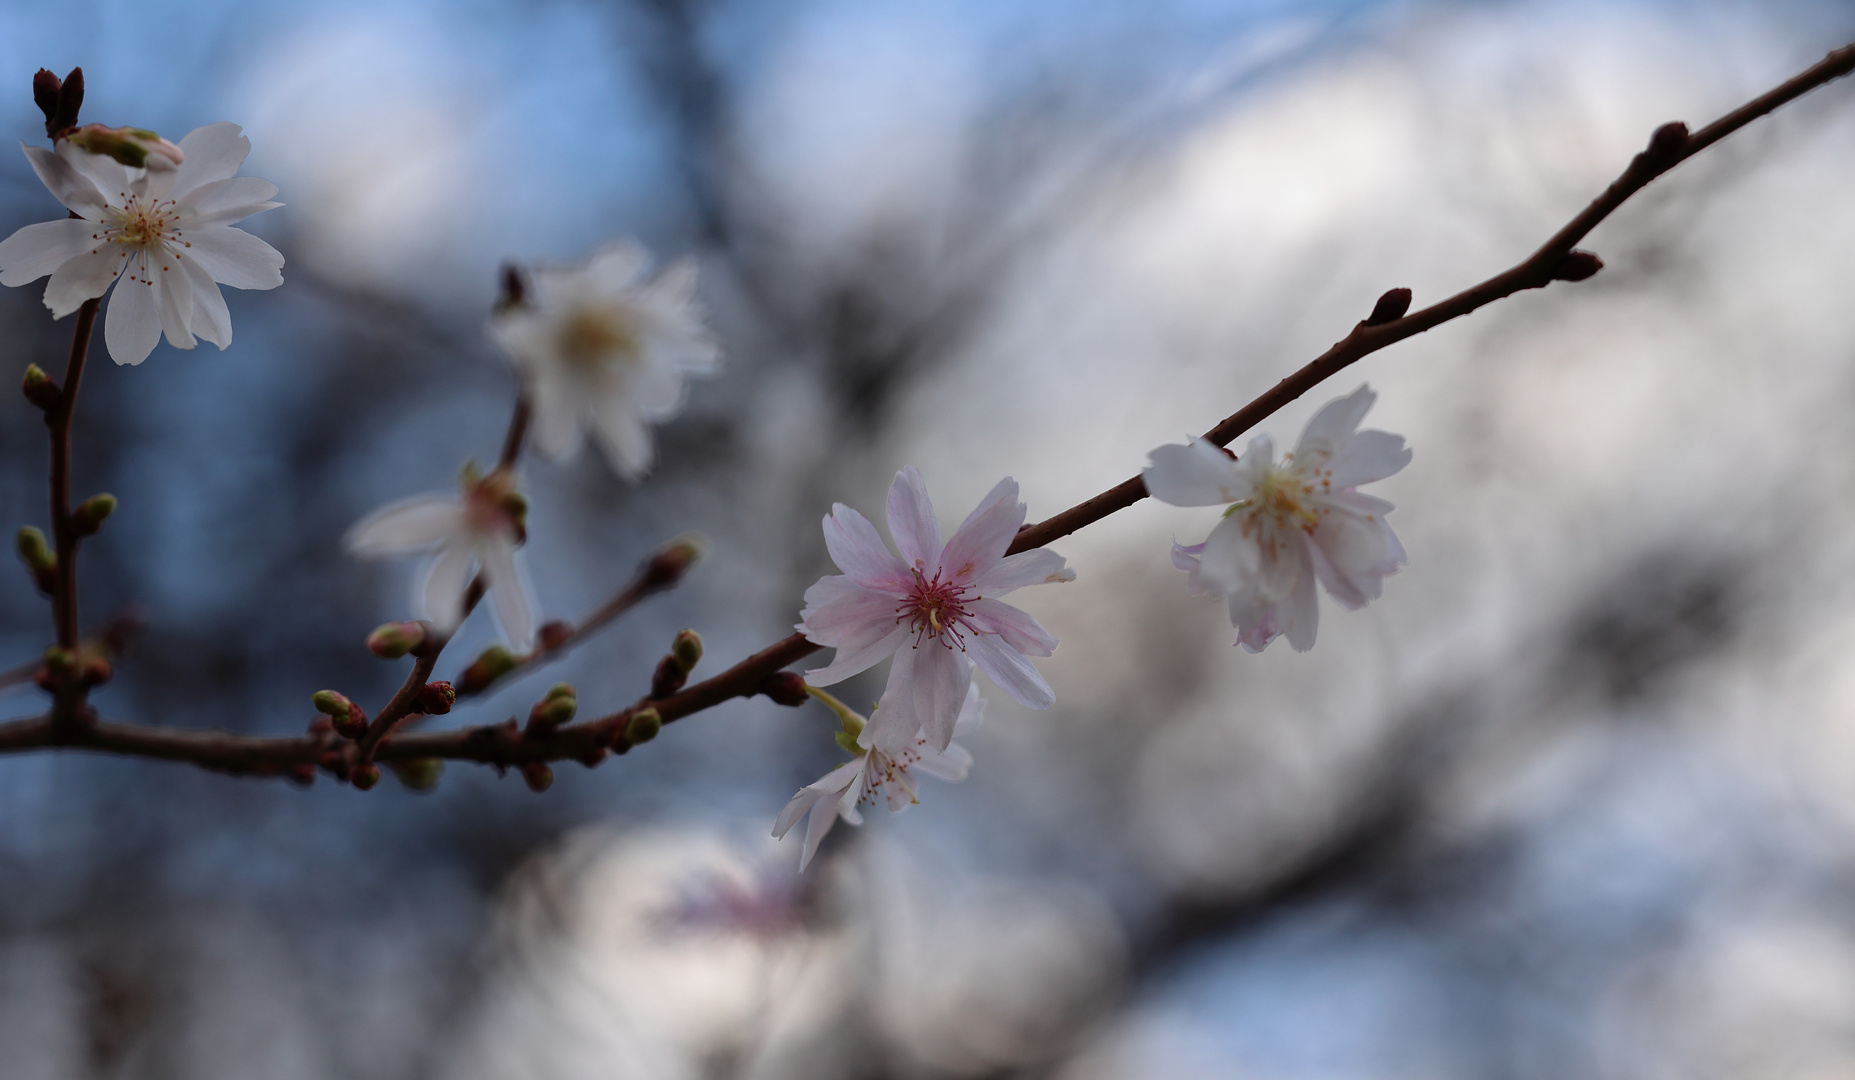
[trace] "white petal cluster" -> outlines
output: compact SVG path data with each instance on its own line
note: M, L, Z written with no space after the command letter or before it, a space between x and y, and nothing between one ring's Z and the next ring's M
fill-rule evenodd
M940 526L919 472L911 465L899 471L887 497L887 518L900 558L890 551L867 517L841 503L822 522L828 551L844 574L824 577L807 590L798 628L810 641L837 649L831 664L805 673L808 683L828 686L894 657L872 729L873 746L893 753L903 751L921 734L942 751L949 745L976 666L1021 704L1038 710L1054 704L1054 693L1028 657L1051 657L1058 641L1030 615L998 598L1020 587L1075 579L1062 556L1043 548L1005 555L1027 513L1014 480L1005 477L943 544Z
M861 807L885 802L893 813L918 802L916 773L955 783L965 780L973 760L971 754L956 742L937 749L922 735L891 753L872 746L869 739L881 706L866 720L826 693L807 687L811 693L838 714L846 737L839 741L854 747L856 756L798 792L777 817L772 836L782 839L801 817L808 819L799 870L806 869L826 835L840 818L855 826L862 823ZM983 720L985 703L976 686L968 683L952 733L961 736L976 730Z
M0 285L19 286L50 274L43 301L59 319L117 285L105 315L105 341L117 364L140 364L165 332L172 346L191 350L199 337L225 349L233 339L230 318L219 284L245 289L271 289L281 284L282 255L263 241L231 225L249 216L278 206L275 186L259 178L234 176L251 149L236 124L222 122L195 129L177 144L183 159L176 167L167 156L150 155L151 168L127 167L111 157L82 149L66 138L53 151L27 146L24 151L42 182L77 218L25 226L0 244Z
M365 558L433 554L414 592L414 603L441 633L450 633L463 621L465 594L475 574L483 576L497 619L512 649L525 653L532 647L534 624L528 589L516 552L525 535L520 504L511 474L501 470L481 479L467 478L461 497L430 495L412 497L380 508L352 527L343 541L351 554Z
M492 318L490 332L524 374L533 401L532 435L538 450L558 461L576 454L589 431L616 472L632 480L647 472L654 456L648 426L672 418L684 405L687 378L714 375L720 367L720 349L703 324L701 308L694 299L696 269L692 260L679 260L652 278L648 251L628 239L603 247L581 267L535 267L522 302L510 305Z
M1412 459L1402 437L1377 430L1356 430L1376 396L1365 386L1328 404L1312 417L1294 451L1277 463L1271 438L1259 434L1239 459L1203 439L1154 449L1142 477L1151 496L1176 506L1230 505L1204 544L1174 547L1174 565L1188 573L1192 592L1224 597L1242 647L1256 653L1283 634L1298 652L1313 647L1318 626L1315 580L1349 611L1381 595L1382 580L1406 562L1406 554L1385 518L1393 504L1357 491L1357 486L1394 475Z

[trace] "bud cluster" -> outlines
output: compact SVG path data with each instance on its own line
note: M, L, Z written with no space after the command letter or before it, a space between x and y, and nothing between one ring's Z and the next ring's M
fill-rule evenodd
M345 738L359 739L367 731L367 717L363 709L338 692L331 690L321 690L312 695L312 702L316 710L329 718L334 731Z
M670 652L661 659L653 676L649 697L656 699L668 697L682 688L691 672L703 656L703 644L700 635L692 629L686 629L678 633L673 641Z
M408 622L392 622L383 624L370 633L366 641L366 646L373 655L382 659L397 659L421 649L430 639L430 625L422 621Z
M84 78L82 68L77 66L62 80L49 70L41 68L33 79L33 99L45 116L46 136L55 138L75 127L84 96Z
M532 707L525 731L530 736L544 738L550 736L560 727L571 721L577 713L577 693L570 684L562 683L551 687L545 697Z

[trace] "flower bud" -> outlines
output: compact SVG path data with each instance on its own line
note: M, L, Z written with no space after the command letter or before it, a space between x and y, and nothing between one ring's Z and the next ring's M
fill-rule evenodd
M97 533L106 519L112 514L117 505L116 497L106 492L89 497L74 510L72 519L74 528L78 536L89 536Z
M804 704L808 698L807 690L801 676L793 672L784 671L773 673L763 678L756 688L756 693L766 695L777 704L792 707Z
M521 765L521 774L528 788L535 793L541 793L547 791L552 785L554 779L552 770L547 764L540 762L531 762Z
M426 684L420 691L415 706L417 712L427 715L444 715L451 711L457 695L453 684L447 681L435 681Z
M703 538L692 533L678 538L656 552L646 562L641 571L646 588L660 589L676 584L705 553L707 544Z
M664 656L660 661L653 675L649 696L653 699L660 699L668 697L683 687L687 677L687 671L677 661L673 654Z
M1592 252L1575 249L1564 256L1553 270L1552 279L1571 282L1583 281L1593 276L1604 267L1602 259Z
M660 733L662 726L661 715L653 708L646 707L633 714L624 728L624 736L628 743L634 745L650 742Z
M45 536L39 529L28 526L18 530L16 541L16 549L23 562L36 573L56 571L57 566L56 556L48 547Z
M126 166L157 171L173 170L184 161L184 153L179 147L150 130L130 127L111 128L94 122L77 129L64 136L71 144L92 153L110 157Z
M380 771L378 766L371 762L354 766L350 772L349 781L356 789L364 791L373 789L378 783L380 778Z
M33 80L33 96L35 104L40 108L48 122L56 117L58 110L61 86L61 80L52 72L42 67L35 74Z
M434 758L419 758L388 762L389 767L404 787L417 792L427 792L436 788L444 766L443 760Z
M321 690L312 695L312 703L317 711L334 719L342 719L347 717L353 707L352 702L340 693L332 690Z
M1684 122L1674 121L1658 126L1652 134L1650 142L1644 153L1657 167L1666 168L1673 164L1687 144L1689 137L1689 130Z
M564 620L555 619L544 623L536 631L537 650L541 652L550 652L561 647L574 633L574 625Z
M76 125L85 92L85 83L81 67L74 67L57 87L57 100L55 110L47 112L46 131L49 137L55 137ZM35 100L37 100L40 81L35 77Z
M703 642L701 636L692 629L684 629L677 634L672 644L671 655L686 674L693 670L703 657Z
M56 383L37 364L29 364L24 374L22 382L22 393L29 402L42 410L49 412L59 403L60 392Z
M529 733L539 736L551 735L558 727L571 721L577 711L577 699L567 687L568 693L558 695L552 694L532 707L527 727Z
M544 700L553 700L559 698L576 698L577 694L574 687L565 682L553 685L544 696Z
M427 639L427 623L416 622L390 622L381 625L371 632L366 640L366 646L373 655L382 659L398 659L421 647Z
M1402 317L1410 308L1413 296L1412 291L1408 288L1395 288L1386 292L1378 299L1372 312L1364 322L1365 326L1375 326L1394 321Z
M518 666L518 660L508 648L502 645L494 645L481 652L459 677L459 691L468 694L482 691L495 681L512 671Z
M45 669L55 676L62 676L67 674L75 667L76 659L72 652L57 645L47 647L43 655L43 661Z
M88 687L95 687L108 682L113 676L113 667L108 659L100 655L89 655L83 658L79 672L82 683Z

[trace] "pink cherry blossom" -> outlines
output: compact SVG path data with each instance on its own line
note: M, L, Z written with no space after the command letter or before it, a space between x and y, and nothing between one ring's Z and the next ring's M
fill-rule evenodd
M891 552L867 517L840 503L823 522L827 548L843 575L824 577L807 590L798 628L810 641L837 649L830 665L805 673L809 684L831 685L894 657L872 728L872 745L889 753L899 752L921 734L937 749L946 750L976 665L1019 703L1038 710L1053 705L1054 693L1027 657L1052 655L1057 642L1032 616L998 598L1022 586L1074 580L1062 557L1043 548L1005 556L1026 514L1015 480L1004 478L945 543L920 474L910 465L898 473L887 498L887 519L900 558Z

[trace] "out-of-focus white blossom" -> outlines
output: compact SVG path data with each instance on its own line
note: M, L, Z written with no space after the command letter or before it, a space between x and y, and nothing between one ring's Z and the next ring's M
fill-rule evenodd
M915 771L953 784L965 780L973 760L970 752L954 742L939 750L921 734L892 753L871 746L870 735L881 712L880 704L868 721L828 693L809 686L807 691L830 708L840 719L839 745L857 756L799 791L777 817L772 836L782 838L802 816L808 819L799 870L807 868L822 841L840 817L854 826L862 824L861 806L874 806L880 797L893 813L917 803ZM976 686L969 681L953 727L953 735L969 734L982 723L985 703Z
M1318 625L1317 578L1341 605L1353 611L1381 595L1382 580L1406 562L1406 554L1385 518L1393 504L1356 491L1356 486L1394 475L1412 459L1402 437L1377 430L1356 430L1376 396L1364 385L1353 393L1328 403L1311 418L1294 452L1276 462L1271 437L1259 434L1239 459L1199 437L1186 445L1167 445L1153 450L1142 477L1151 496L1177 506L1231 505L1204 543L1187 547L1174 543L1173 564L1188 573L1191 592L1226 597L1230 619L1245 650L1258 653L1280 634L1299 652L1313 647Z
M919 473L909 465L898 473L886 500L889 529L902 558L892 554L868 519L841 503L822 522L828 551L844 575L823 577L807 590L798 628L810 641L837 649L831 664L805 673L808 683L831 686L893 655L888 682L871 728L872 745L893 754L904 750L921 733L935 748L948 748L975 664L1018 702L1038 710L1053 705L1054 693L1027 656L1050 656L1058 642L1031 616L997 598L1022 586L1074 580L1062 557L1044 548L1004 555L1027 513L1014 479L1002 479L943 546L939 524Z
M647 472L654 456L648 426L672 418L684 405L687 378L714 375L720 367L720 349L702 322L701 306L693 299L697 272L693 260L681 259L649 277L650 255L641 245L626 239L601 248L583 266L534 268L523 301L510 304L491 318L491 333L525 375L532 398L534 445L557 461L576 454L589 430L614 469L629 480Z
M234 176L251 149L237 124L222 122L195 129L176 146L140 129L78 129L90 145L141 150L146 167L126 166L113 155L85 150L70 138L59 139L54 150L23 148L37 175L58 200L80 217L25 226L0 244L0 284L16 287L50 274L43 301L59 319L118 284L105 316L105 341L117 364L140 364L165 334L173 347L190 350L198 337L226 349L232 338L230 318L219 284L245 289L270 289L282 284L283 256L263 241L231 225L249 216L278 206L275 186L259 178Z
M516 550L525 538L526 502L516 493L514 476L506 469L479 478L467 469L460 498L425 494L399 501L376 510L350 529L343 542L353 555L370 558L430 553L434 555L414 592L414 602L443 634L455 630L464 617L464 597L475 574L482 574L501 628L515 652L527 652L533 643L533 615Z

